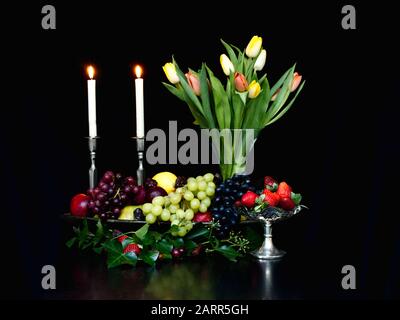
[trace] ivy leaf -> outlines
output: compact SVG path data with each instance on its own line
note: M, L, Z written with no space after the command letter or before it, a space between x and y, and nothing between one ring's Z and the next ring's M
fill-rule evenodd
M155 262L157 259L159 255L159 251L155 250L148 250L150 251L143 250L139 256L139 258L149 265L154 266Z
M71 248L73 246L77 239L78 238L74 237L72 238L66 242L66 246L69 248Z
M140 240L143 240L148 231L149 227L149 224L146 224L144 225L134 233Z
M190 240L185 240L184 242L184 246L187 251L190 252L198 246L194 241Z
M177 239L173 240L173 246L176 248L180 248L184 246L184 242L183 238L175 238Z
M249 242L249 250L255 250L255 249L260 247L264 239L261 234L252 228L250 227L246 227L243 231L243 235Z
M103 248L107 250L108 257L107 258L107 262L108 268L112 268L125 264L135 266L137 262L137 257L135 253L134 252L130 252L126 254L123 254L122 247L122 246L118 241L114 240L109 240L111 241L108 241L103 244Z
M150 231L149 234L151 234L151 235L154 240L155 241L157 241L161 240L162 237L161 234L155 231Z
M104 229L102 224L100 220L99 219L96 225L97 229L95 235L93 239L93 244L95 245L99 243L103 237L104 235Z
M173 244L165 239L163 239L157 243L155 248L165 255L166 254L170 254L173 248Z
M79 230L78 239L79 241L78 246L81 250L82 249L86 240L88 236L89 231L88 226L87 220L85 218L83 221L83 228L80 232Z
M103 248L104 247L99 246L101 247L94 247L93 250L96 254L100 254L102 252Z
M215 250L220 253L229 260L235 262L237 261L236 258L242 255L239 253L233 248L230 246L224 245L222 246L215 249Z
M199 238L203 236L208 235L210 231L209 230L209 229L205 227L205 226L201 224L202 225L197 225L200 227L194 228L186 235L187 240L188 239L194 239Z

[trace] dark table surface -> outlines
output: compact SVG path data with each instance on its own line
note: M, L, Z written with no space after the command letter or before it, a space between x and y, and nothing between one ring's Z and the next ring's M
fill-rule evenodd
M244 258L235 263L218 256L193 258L182 261L174 261L164 262L154 268L142 265L132 268L128 266L111 269L107 269L105 259L92 253L83 253L74 249L65 252L62 263L57 266L57 290L46 293L46 298L65 299L186 299L194 300L201 299L334 299L349 299L363 297L359 290L342 290L341 285L342 276L339 270L335 270L322 260L317 263L318 259L313 259L307 255L297 255L290 253L280 261L267 261L261 262L249 257Z
M386 268L383 259L374 259L367 263L361 254L351 246L351 242L346 241L347 246L339 245L338 238L328 236L333 242L314 241L305 242L295 234L301 224L302 220L295 218L275 227L274 242L278 248L288 252L281 261L258 261L248 255L234 263L220 256L204 256L177 261L162 262L153 268L140 263L134 268L127 266L107 269L106 257L97 255L91 251L82 252L75 248L69 249L65 246L65 240L71 236L71 226L62 223L64 238L59 240L57 258L54 264L57 271L57 289L45 291L39 286L33 296L46 299L168 299L172 300L187 299L193 300L204 299L254 299L258 300L273 299L348 299L378 298L382 299L399 297L399 278L396 271ZM349 264L356 267L356 290L343 290L341 283L343 278L342 267ZM35 283L41 283L38 278Z

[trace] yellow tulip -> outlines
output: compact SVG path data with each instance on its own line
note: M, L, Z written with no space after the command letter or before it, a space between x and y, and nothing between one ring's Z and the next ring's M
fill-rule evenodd
M262 45L262 38L257 36L253 36L246 48L245 52L248 57L253 58L257 57L261 49Z
M234 72L234 67L231 61L226 55L227 54L222 54L220 57L220 61L223 71L226 76L229 76L231 72Z
M253 80L248 87L248 96L250 99L254 99L255 98L260 94L261 90L260 84L254 80Z
M169 81L173 84L179 83L180 81L178 76L176 72L176 69L174 64L169 62L170 63L166 63L163 67L163 69Z

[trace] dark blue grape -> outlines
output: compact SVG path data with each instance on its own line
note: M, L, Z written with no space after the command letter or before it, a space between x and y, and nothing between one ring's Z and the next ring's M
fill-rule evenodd
M219 211L220 210L216 207L213 207L211 210L212 214L218 213Z
M142 209L138 208L136 210L135 208L134 215L135 219L140 221L144 221L145 219L145 217L143 213Z
M215 220L219 220L223 217L222 216L219 212L217 213L213 213L213 217Z

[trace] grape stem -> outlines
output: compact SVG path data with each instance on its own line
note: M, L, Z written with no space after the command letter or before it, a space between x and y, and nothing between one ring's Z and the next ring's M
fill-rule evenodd
M114 200L118 195L119 197L119 195L121 188L118 188L116 193L113 197Z

